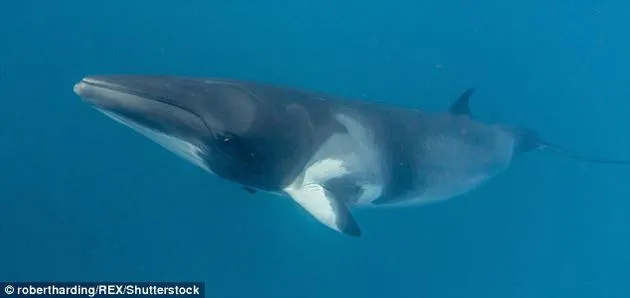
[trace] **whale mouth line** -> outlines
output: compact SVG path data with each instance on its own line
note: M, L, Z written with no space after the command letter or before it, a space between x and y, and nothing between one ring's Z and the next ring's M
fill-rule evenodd
M74 85L73 90L76 94L82 97L88 87L93 88L97 90L101 89L136 96L144 99L158 102L178 108L195 115L201 119L201 117L192 111L186 108L172 103L172 101L168 100L168 97L164 97L152 94L118 84L108 82L87 77Z
M212 135L213 133L206 122L203 117L196 112L186 107L173 103L173 101L166 97L153 94L122 85L101 80L89 77L85 77L73 86L74 93L93 106L102 112L107 111L115 114L119 116L124 116L123 114L109 108L102 102L97 99L92 95L95 93L106 91L119 93L131 96L134 96L140 99L158 103L178 109L197 118L203 126L207 135Z

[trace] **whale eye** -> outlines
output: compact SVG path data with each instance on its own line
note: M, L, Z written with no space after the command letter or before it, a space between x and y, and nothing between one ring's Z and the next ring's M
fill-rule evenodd
M249 160L255 156L253 152L248 144L244 139L237 135L233 133L229 132L222 132L215 135L215 142L218 148L225 153L230 155L241 160Z
M217 135L217 139L221 142L225 144L226 144L233 141L237 137L233 134L228 132L224 133L221 133Z

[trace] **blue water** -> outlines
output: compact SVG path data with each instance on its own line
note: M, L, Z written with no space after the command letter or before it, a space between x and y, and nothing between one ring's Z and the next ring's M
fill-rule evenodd
M22 1L3 2L0 16L0 280L145 280L205 280L209 297L630 297L630 168L590 165L543 153L530 153L486 186L448 202L418 208L353 211L365 235L361 238L344 237L324 227L288 200L263 194L249 195L240 186L222 182L90 108L72 93L72 85L86 74L135 73L230 77L257 80L436 111L444 110L466 87L478 88L471 107L478 117L534 127L546 138L582 152L618 158L630 158L630 44L627 29L630 25L630 5L623 1L385 1L171 1L157 0L61 1Z

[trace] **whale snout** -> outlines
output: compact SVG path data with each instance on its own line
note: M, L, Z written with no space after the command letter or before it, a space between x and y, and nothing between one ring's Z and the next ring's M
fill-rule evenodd
M181 138L186 137L198 138L209 134L206 124L199 115L184 105L180 97L163 91L169 88L168 84L162 84L154 79L134 76L87 76L73 86L73 91L86 103L110 116L114 115L117 119L158 132Z

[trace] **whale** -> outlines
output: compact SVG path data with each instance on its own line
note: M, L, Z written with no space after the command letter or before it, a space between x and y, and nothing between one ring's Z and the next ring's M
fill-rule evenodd
M469 107L475 88L466 89L445 111L429 112L421 109L340 97L314 91L262 82L224 78L184 77L161 75L111 74L85 76L72 89L84 102L114 120L145 136L166 149L224 181L237 184L250 194L261 192L289 198L328 228L346 235L360 237L363 231L352 213L353 209L366 206L379 207L414 206L443 201L460 196L482 186L507 169L520 156L531 151L547 151L586 162L623 165L630 165L630 161L600 158L581 155L544 140L537 131L522 126L498 123L487 123L475 118Z

